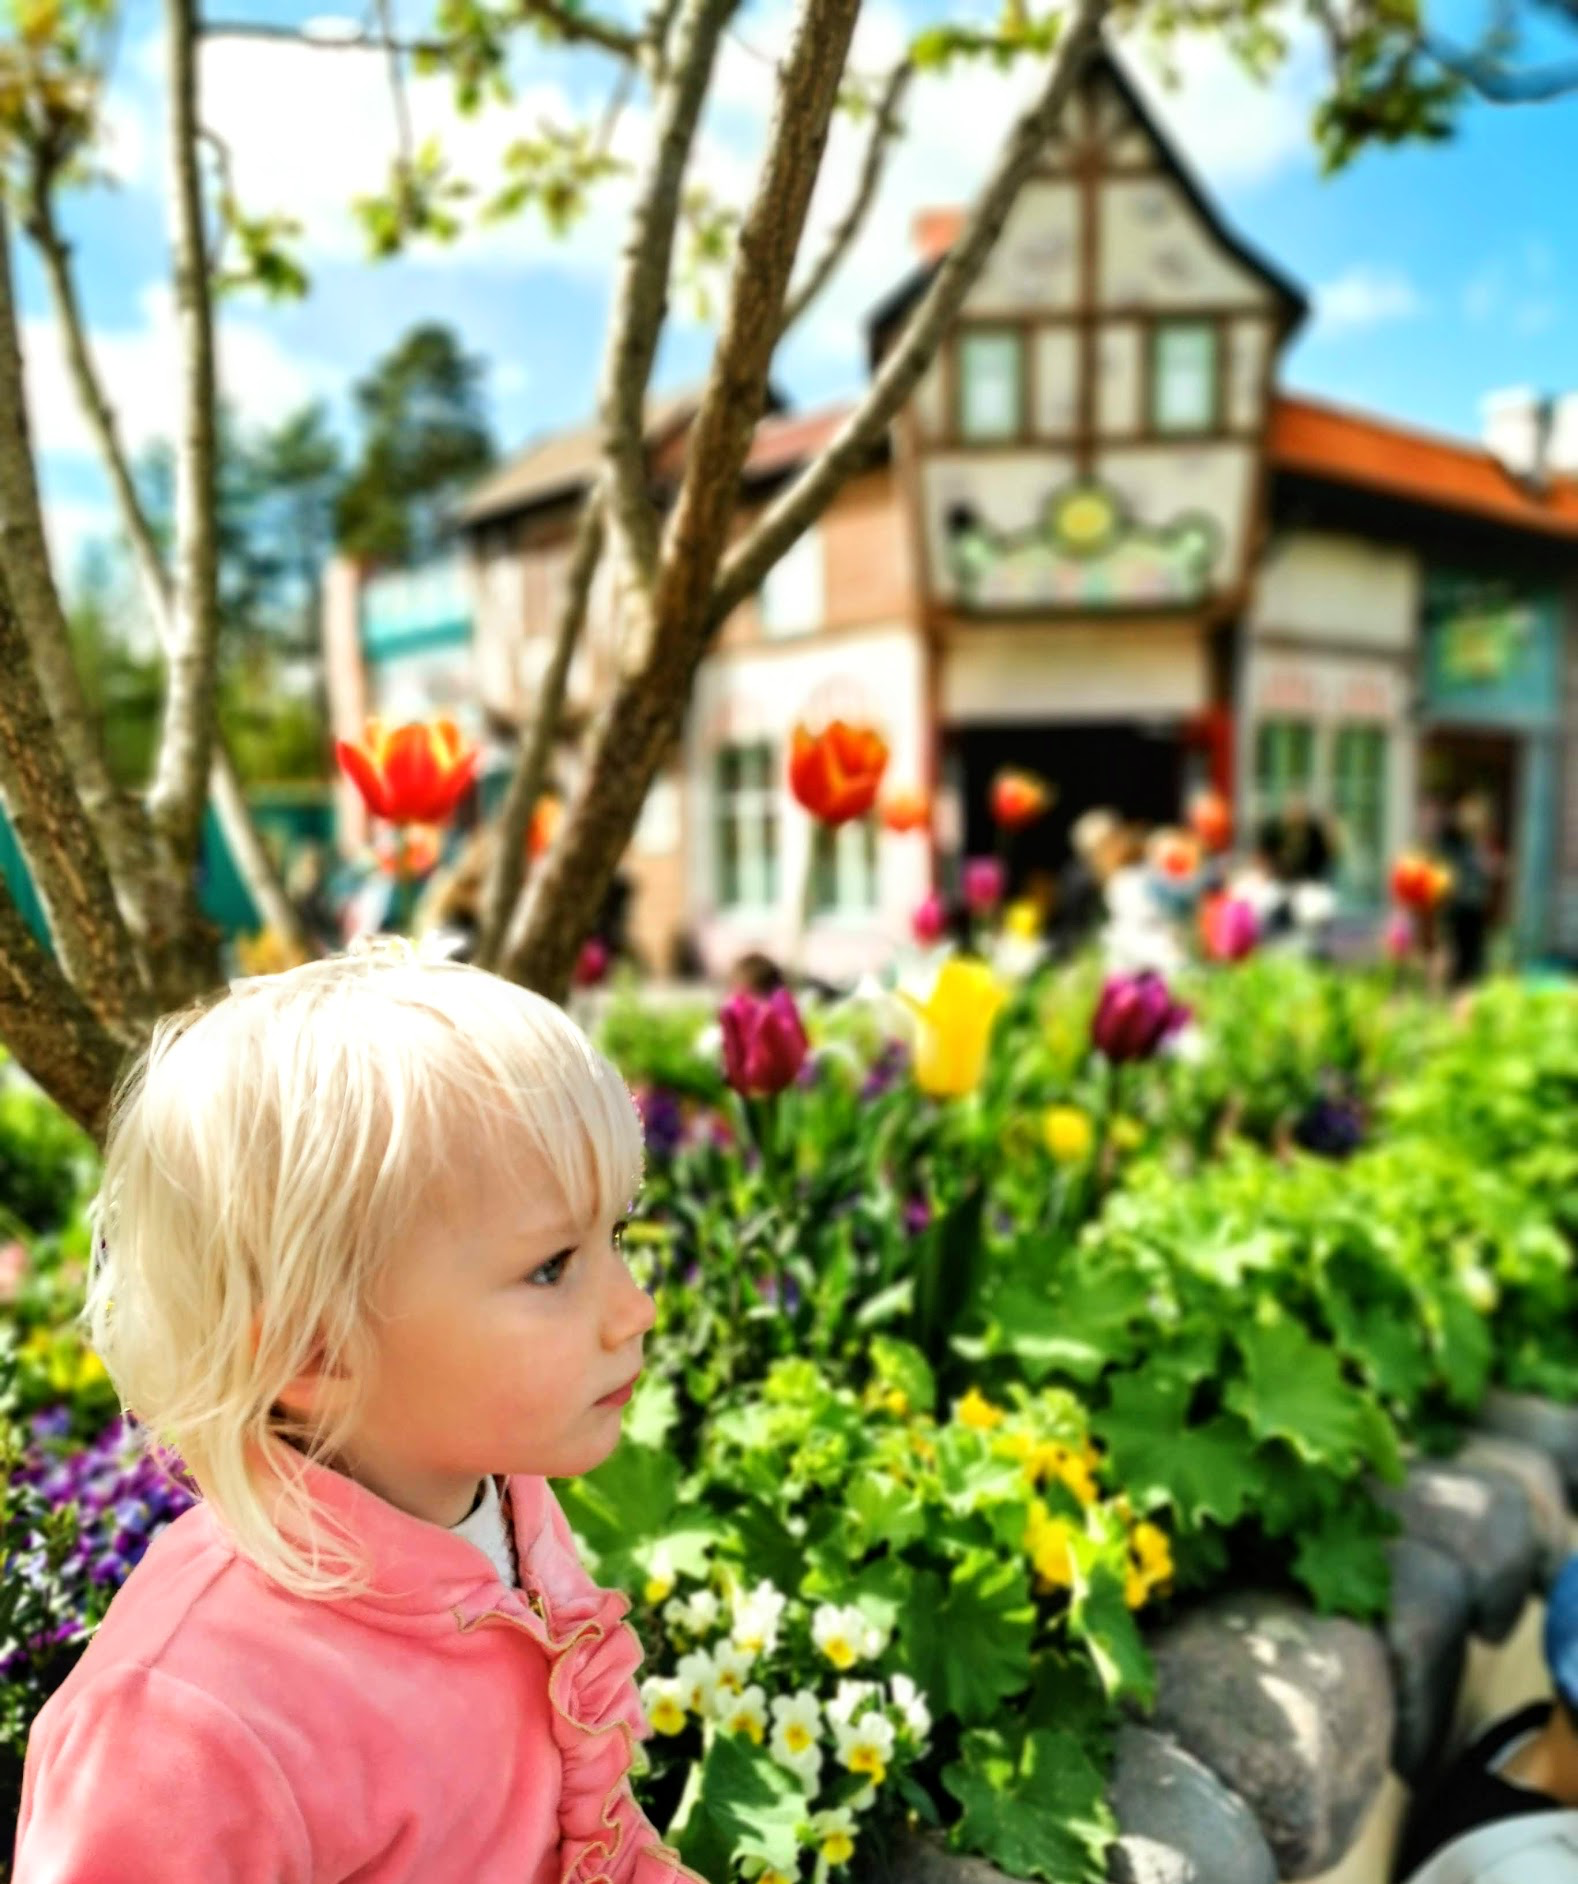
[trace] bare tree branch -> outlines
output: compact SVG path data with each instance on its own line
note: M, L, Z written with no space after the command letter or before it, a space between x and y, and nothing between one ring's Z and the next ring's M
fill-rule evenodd
M583 503L565 580L552 653L543 677L535 708L497 824L498 845L486 891L482 931L475 958L485 968L493 968L511 930L511 917L523 911L521 892L526 876L526 847L533 814L542 791L560 721L569 672L587 614L590 594L605 539L603 491L596 486Z
M20 1066L56 1104L102 1145L110 1101L127 1047L108 1032L48 952L34 938L0 876L0 1035Z
M145 981L151 981L146 962L157 925L150 895L151 837L138 800L115 785L101 739L90 716L72 653L65 618L51 569L32 452L10 260L10 235L4 203L0 200L0 568L5 571L32 665L86 816L98 840L121 913L132 934Z
M803 283L789 298L780 329L780 338L801 319L832 278L862 228L874 202L890 150L902 127L900 108L915 71L907 56L890 71L878 101L859 180L846 213L830 233L822 252L807 274Z
M89 345L69 250L54 218L52 192L46 174L36 174L30 192L27 227L43 262L72 380L110 483L120 524L131 546L146 604L162 647L169 655L174 638L174 586L135 486L114 416ZM231 856L264 923L289 945L304 950L308 942L299 915L285 893L246 800L222 728L217 727L209 787ZM176 912L155 897L150 904L148 933L169 937Z
M409 100L406 91L402 52L395 41L390 0L375 0L382 27L396 129L400 173L403 178L408 175L415 156L415 139Z
M271 22L217 21L200 26L202 38L247 38L299 43L314 50L389 51L442 59L453 50L451 43L441 38L403 38L394 34L386 20L380 33L329 34ZM535 23L556 38L597 47L621 59L636 61L642 52L642 36L610 20L552 0L518 0L519 24Z
M667 306L668 284L685 174L722 33L737 0L683 0L673 72L658 98L653 153L632 213L614 292L614 314L608 339L599 405L609 486L609 522L620 596L648 598L657 557L658 521L648 484L645 408L646 393Z
M1011 207L1099 39L1101 23L1112 0L1077 0L1038 97L1019 119L960 236L884 361L866 394L821 456L809 465L726 556L710 603L709 628L720 622L756 588L767 572L824 510L852 470L865 461L929 365L1000 234Z
M71 770L54 729L5 575L0 571L0 672L8 677L0 695L0 800L25 856L45 914L61 966L106 1031L127 1042L136 1040L151 1012L129 932L120 917L106 865L78 797Z
M588 921L624 851L653 778L673 746L705 635L711 587L738 495L740 473L761 409L787 288L848 53L860 0L804 0L779 82L766 159L743 226L712 374L689 439L684 479L665 535L656 583L640 617L627 624L621 679L595 733L588 764L555 847L532 874L504 955L504 971L558 997L564 993Z

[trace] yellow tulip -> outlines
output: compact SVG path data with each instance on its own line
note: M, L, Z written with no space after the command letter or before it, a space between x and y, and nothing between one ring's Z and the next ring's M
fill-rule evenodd
M983 1077L992 1028L1005 998L989 967L983 962L954 957L942 965L925 1004L902 992L899 996L920 1023L915 1055L915 1078L922 1091L933 1097L959 1097L974 1091Z
M1043 1136L1048 1152L1056 1163L1067 1165L1081 1164L1089 1157L1094 1141L1094 1127L1088 1114L1076 1107L1061 1105L1048 1108L1043 1116Z
M1009 905L1004 913L1003 926L1006 934L1018 940L1033 941L1039 939L1042 923L1042 915L1039 907L1032 899L1021 899Z

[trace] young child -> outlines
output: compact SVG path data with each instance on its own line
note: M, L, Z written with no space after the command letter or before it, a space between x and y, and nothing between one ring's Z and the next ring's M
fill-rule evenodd
M85 1320L127 1409L184 1463L203 1499L161 1534L118 1594L82 1661L37 1718L28 1748L13 1884L670 1884L688 1874L641 1814L628 1784L635 1741L647 1732L633 1679L642 1656L622 1597L588 1578L547 1478L587 1473L613 1450L655 1311L620 1256L620 1220L640 1176L638 1116L616 1072L554 1005L485 973L382 938L370 947L249 982L165 1019L117 1094L94 1218L98 1246Z

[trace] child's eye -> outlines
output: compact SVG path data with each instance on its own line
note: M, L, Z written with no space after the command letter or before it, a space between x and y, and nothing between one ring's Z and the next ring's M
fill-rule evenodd
M533 1272L527 1279L530 1284L546 1287L555 1287L562 1279L565 1268L575 1253L574 1249L568 1249L558 1253ZM550 1276L549 1271L555 1272Z

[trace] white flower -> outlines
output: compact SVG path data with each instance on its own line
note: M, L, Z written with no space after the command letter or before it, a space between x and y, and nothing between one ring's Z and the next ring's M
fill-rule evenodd
M829 1865L843 1865L853 1855L855 1826L853 1810L848 1807L818 1811L811 1819L811 1831Z
M737 1695L743 1693L755 1657L751 1652L726 1642L719 1642L712 1651L716 1688L719 1693L729 1692Z
M717 1623L720 1610L719 1600L714 1592L706 1588L698 1588L686 1598L673 1598L665 1606L662 1612L664 1623L697 1637L704 1635Z
M733 1621L730 1637L736 1646L753 1654L771 1654L777 1645L780 1620L788 1598L764 1578L749 1595L735 1593L732 1598Z
M646 1601L653 1604L662 1603L671 1596L675 1586L675 1571L667 1545L659 1545L653 1555L644 1591Z
M1337 897L1329 885L1315 882L1299 884L1293 893L1292 904L1295 921L1301 928L1312 929L1323 927L1335 917L1337 909Z
M898 1672L890 1680L890 1690L893 1703L901 1713L908 1731L918 1741L924 1741L930 1733L932 1721L925 1695L907 1675Z
M825 1704L825 1712L830 1723L850 1723L866 1703L880 1694L879 1684L872 1681L846 1679L840 1682L836 1697Z
M1207 1059L1209 1050L1207 1037L1203 1029L1195 1024L1189 1024L1170 1036L1163 1042L1162 1055L1184 1064L1198 1065Z
M824 1759L819 1743L821 1728L821 1708L816 1696L808 1690L800 1690L792 1695L775 1697L771 1704L773 1727L769 1750L773 1758L800 1777L809 1791L815 1788Z
M754 1854L746 1854L740 1858L741 1874L748 1884L796 1884L797 1874L786 1873L777 1869L766 1859Z
M766 1735L767 1723L764 1688L758 1684L752 1684L739 1695L720 1697L719 1720L724 1729L731 1734L744 1733L756 1745L761 1745Z
M815 1612L812 1625L813 1642L840 1671L850 1668L858 1661L876 1659L886 1646L887 1634L866 1619L856 1605L841 1607L823 1603Z
M719 1683L718 1669L712 1656L706 1650L696 1650L680 1658L676 1668L675 1677L686 1706L704 1719L712 1714L714 1699Z
M644 1710L655 1732L665 1735L673 1735L682 1731L686 1721L686 1693L682 1680L672 1677L651 1677L641 1684L640 1696Z
M894 1724L881 1712L869 1709L853 1724L835 1720L833 1727L837 1758L849 1771L866 1775L874 1785L880 1785L885 1778L892 1755L895 1736Z

